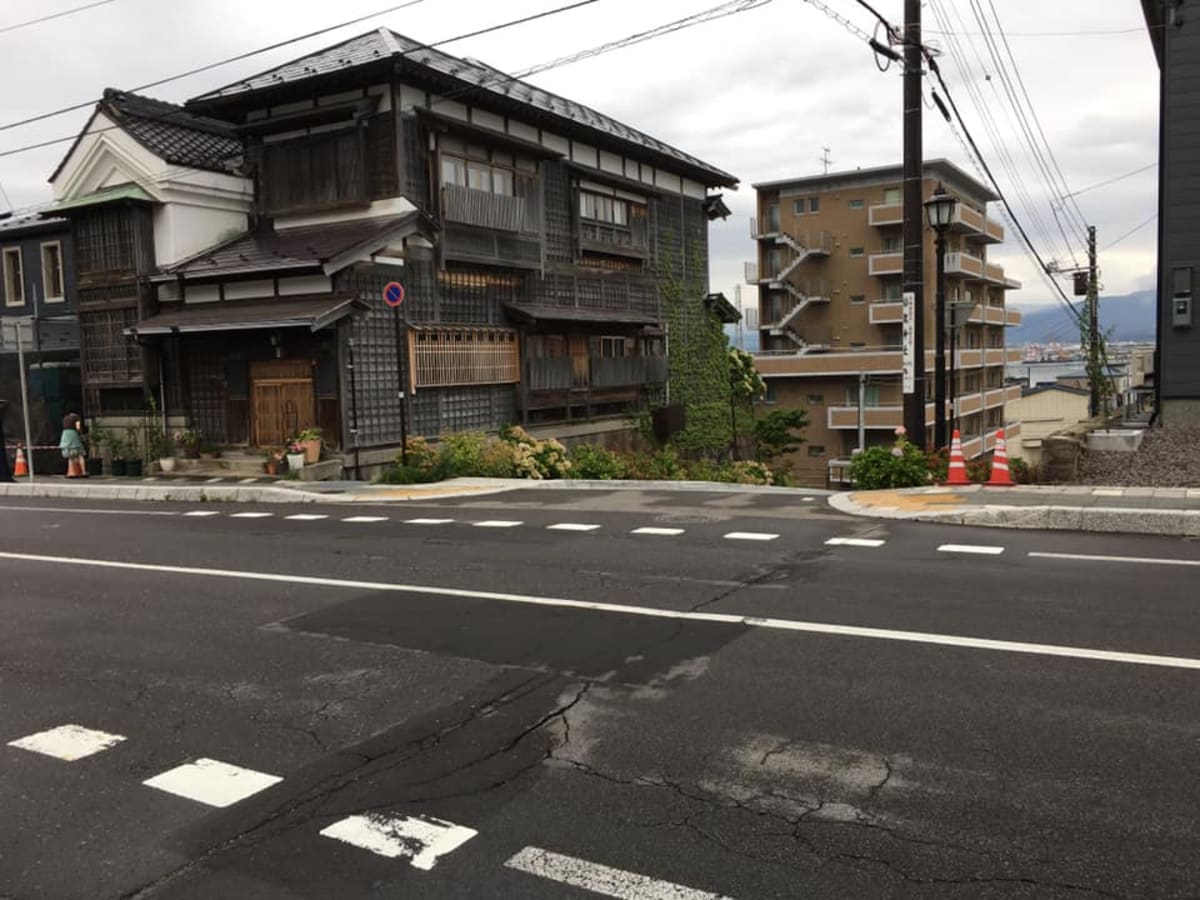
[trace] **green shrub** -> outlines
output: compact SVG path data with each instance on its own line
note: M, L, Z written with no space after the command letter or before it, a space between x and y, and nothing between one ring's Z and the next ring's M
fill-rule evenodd
M447 477L479 476L483 468L483 460L484 452L489 440L482 430L443 434L437 449L438 460Z
M611 480L625 478L626 466L621 456L597 445L589 444L578 444L571 448L568 454L572 465L571 472L572 477L584 479Z
M627 477L636 480L680 480L689 476L673 445L667 445L654 451L636 453L627 460Z
M922 451L905 439L905 428L896 428L896 441L892 447L874 446L854 455L850 468L850 474L855 487L866 490L913 487L927 485L931 481L929 461Z
M806 411L797 409L777 409L756 420L753 426L758 458L763 461L769 461L788 453L794 452L806 440L800 432L808 425Z
M1035 482L1035 476L1031 468L1024 459L1018 458L1009 458L1009 465L1010 471L1013 481L1019 484L1029 484Z
M546 479L565 478L572 471L572 464L563 445L555 439L539 440L518 426L507 426L501 430L501 439L511 445L516 477L536 479Z

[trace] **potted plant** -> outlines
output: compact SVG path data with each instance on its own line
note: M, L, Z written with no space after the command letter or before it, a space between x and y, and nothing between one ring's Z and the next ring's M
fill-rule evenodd
M316 464L320 459L322 440L322 429L313 427L302 430L296 439L296 443L301 445L305 454L305 464Z
M286 456L286 460L289 472L298 472L305 466L305 448L297 441L293 441L288 447Z
M113 432L107 436L105 441L110 453L110 474L117 477L124 477L127 472L127 465L125 457L126 450L123 440Z
M206 440L199 443L199 452L200 458L210 460L219 458L220 451L215 444Z
M89 449L89 453L86 463L86 473L90 476L99 476L103 474L103 455L105 446L109 444L110 438L109 432L102 425L93 425L88 427L86 434L86 441Z
M151 411L146 421L146 444L145 461L147 465L156 460L164 473L175 471L175 459L170 453L170 445L160 419L156 414L158 409L151 398Z
M184 457L191 459L199 458L202 435L197 429L187 428L175 432L174 439Z
M141 477L143 470L143 463L140 451L140 439L137 426L131 425L126 427L124 444L125 458L125 475L132 477Z
M272 476L277 476L283 473L286 469L286 462L284 458L284 451L276 449L270 449L265 452L263 468L265 473Z

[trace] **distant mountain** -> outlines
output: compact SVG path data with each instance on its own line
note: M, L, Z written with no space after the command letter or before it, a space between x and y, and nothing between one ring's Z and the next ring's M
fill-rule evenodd
M1100 328L1105 333L1112 332L1109 339L1114 342L1153 342L1155 338L1156 291L1140 291L1124 295L1101 296L1099 306ZM1040 306L1025 310L1020 303L1014 303L1013 307L1022 311L1023 319L1021 326L1009 329L1006 335L1006 343L1010 346L1018 346L1029 343L1048 343L1057 341L1066 344L1079 343L1079 330L1061 303L1050 306Z

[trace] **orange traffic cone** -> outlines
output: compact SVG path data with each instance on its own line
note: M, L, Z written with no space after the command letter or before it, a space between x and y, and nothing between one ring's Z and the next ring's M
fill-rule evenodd
M17 452L13 474L14 477L28 476L29 473L27 461L25 456L23 446L18 445Z
M990 486L1013 486L1013 482L1010 476L1005 442L1004 429L998 429L990 477L987 483Z
M952 434L952 440L946 485L966 485L970 483L966 472L961 439L959 430L955 429Z

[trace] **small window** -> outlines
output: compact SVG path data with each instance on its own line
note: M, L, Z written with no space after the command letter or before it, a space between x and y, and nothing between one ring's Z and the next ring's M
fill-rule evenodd
M793 201L793 211L794 215L799 216L805 215L807 201L802 198Z
M861 209L865 208L865 201L862 199L853 199L849 201L849 208L854 209Z
M824 394L810 394L807 395L806 400L807 404L811 406L824 405Z
M884 189L883 205L900 205L902 202L901 188L897 187Z
M891 236L882 239L882 252L889 253L902 252L902 247L901 240L899 237Z
M764 401L768 403L773 403L777 402L776 391L776 387L774 383L770 381L766 381L765 386Z
M451 157L443 157L442 162L442 179L444 184L463 187L467 186L466 169L465 164L463 160Z
M820 202L818 197L814 197L809 199L809 213L817 213L820 208Z
M851 295L850 300L851 304L861 304L865 302L865 295L858 294L860 295Z
M42 266L42 271L45 301L49 303L61 302L65 299L61 249L61 244L57 242L41 244Z
M810 444L807 448L807 455L811 458L817 458L825 456L825 447L821 445L816 445Z
M11 307L24 305L25 299L23 270L21 250L18 246L14 248L6 248L3 252L3 271L5 295L5 304Z
M601 337L600 342L601 358L620 358L625 356L626 341L624 337Z
M849 250L849 257L862 257L864 254L864 248L860 246L861 247L851 247Z
M898 283L889 283L885 285L884 296L887 301L899 302L903 300L903 295L902 284Z

